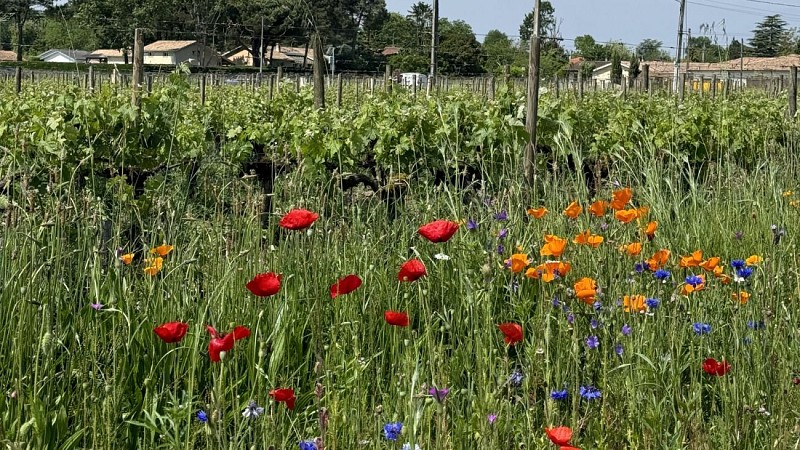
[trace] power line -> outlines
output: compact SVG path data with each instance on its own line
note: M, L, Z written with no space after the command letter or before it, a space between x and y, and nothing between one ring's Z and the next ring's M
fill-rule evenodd
M749 2L766 4L780 6L798 8L800 8L800 5L795 5L783 3L769 1L763 0L744 0Z

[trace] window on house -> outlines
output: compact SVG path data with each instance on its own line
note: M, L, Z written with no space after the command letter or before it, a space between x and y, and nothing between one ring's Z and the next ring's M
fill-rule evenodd
M165 52L161 55L164 56L169 56L169 53Z

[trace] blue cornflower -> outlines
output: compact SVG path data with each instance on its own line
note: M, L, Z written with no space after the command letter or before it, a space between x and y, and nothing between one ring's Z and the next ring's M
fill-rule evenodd
M601 391L595 387L590 385L591 386L581 386L579 392L580 392L580 396L588 400L599 399L602 395Z
M649 298L645 300L645 305L650 309L656 309L658 308L660 304L660 300L656 298Z
M569 313L567 316L566 321L567 319L568 324L572 325L574 323L575 317L573 313Z
M602 310L602 306L603 306L602 302L599 300L598 300L594 302L592 306L594 310L594 311L598 312Z
M521 387L522 383L524 379L524 373L519 369L515 369L509 377L508 382L511 386L517 388Z
M592 329L596 329L602 326L602 324L598 320L593 318L590 322L590 326Z
M197 420L202 423L206 423L208 422L208 418L207 413L203 410L201 410L197 412L196 417Z
M428 392L436 401L440 403L444 402L446 398L449 393L449 388L445 388L439 389L435 387L431 387Z
M685 278L686 285L687 284L696 287L703 284L703 278L699 276L695 275L690 275Z
M754 270L750 267L742 267L744 268L737 269L736 272L736 281L742 282L746 280L752 275L753 271Z
M762 330L765 328L765 324L764 320L756 321L751 320L747 322L747 326L749 329L758 330Z
M748 336L744 336L746 337L743 337L742 341L744 345L750 345L752 342L752 338Z
M655 272L654 273L654 277L658 280L664 282L668 280L671 276L671 274L668 270L660 269Z
M502 228L498 233L498 239L505 239L508 235L509 230L506 228Z
M556 390L552 391L551 392L550 396L552 400L558 401L562 401L567 399L568 397L568 392L566 388L560 391Z
M299 449L302 450L317 450L317 447L315 442L310 440L308 441L303 441L299 442Z
M505 247L501 244L497 246L497 253L502 255L503 254L505 253Z
M744 268L746 265L745 261L741 259L739 259L731 261L731 267L737 270Z
M466 224L467 229L470 231L472 231L477 230L478 226L478 224L474 219L470 218L469 218Z
M246 418L256 418L260 416L264 411L263 407L257 405L256 401L251 400L248 405L242 413L242 416Z
M696 335L703 335L711 333L713 327L709 324L698 322L693 324L693 330Z
M585 341L586 344L589 349L596 349L600 344L599 340L597 336L592 335L592 336L587 337Z
M631 327L627 324L624 324L621 330L621 332L623 335L624 336L628 336L630 335L632 331Z
M384 425L383 430L384 435L387 440L391 441L395 441L398 439L403 427L402 422L391 422L393 423L388 423Z
M500 210L502 211L496 213L494 216L495 220L500 221L504 221L508 220L508 215L506 210Z
M553 307L556 308L560 306L560 302L558 298L559 297L553 297L552 304Z
M634 267L635 272L640 273L644 272L646 268L647 267L645 262L639 262L635 264Z
M614 349L615 353L619 356L622 356L624 352L624 348L622 344L620 343L616 343L614 347Z

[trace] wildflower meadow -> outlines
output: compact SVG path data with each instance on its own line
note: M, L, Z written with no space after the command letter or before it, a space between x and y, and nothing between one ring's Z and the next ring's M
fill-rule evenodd
M690 97L678 108L675 97L643 94L544 97L541 156L535 186L527 185L520 172L525 139L521 94L503 91L492 102L459 93L413 99L401 89L323 111L314 110L308 92L287 92L260 106L235 87L212 91L205 106L178 74L173 83L144 97L140 111L125 109L130 94L107 89L96 93L30 91L0 107L0 326L0 440L5 448L326 449L656 449L795 448L800 440L800 338L798 250L798 128L776 101L745 93L717 99ZM343 180L354 172L368 179L345 190ZM269 186L258 173L269 160ZM467 181L465 165L476 170Z

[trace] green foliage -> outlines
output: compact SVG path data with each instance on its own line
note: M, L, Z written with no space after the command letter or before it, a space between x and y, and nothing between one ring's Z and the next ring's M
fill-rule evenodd
M621 62L621 58L620 54L615 52L612 56L611 71L610 76L610 80L612 84L621 84L623 76L623 70Z
M691 62L699 62L712 63L726 60L727 53L725 49L721 46L712 41L708 36L697 36L695 37L691 37L688 41L688 57Z
M771 15L766 17L758 24L753 32L753 37L748 41L755 56L766 57L772 57L781 55L781 50L785 48L785 43L789 36L787 33L787 23L782 19L780 15Z
M670 56L666 51L662 49L663 43L664 42L653 39L644 39L636 48L636 55L644 61L670 61L672 60Z
M555 14L555 9L549 0L543 0L541 3L540 30L540 36L545 37L556 37L557 31L557 24ZM519 33L521 41L528 41L533 33L536 12L534 10L526 14L520 27Z
M466 22L440 20L440 40L438 48L439 64L443 73L458 75L463 74L478 74L484 72L481 45L476 39L473 30Z

